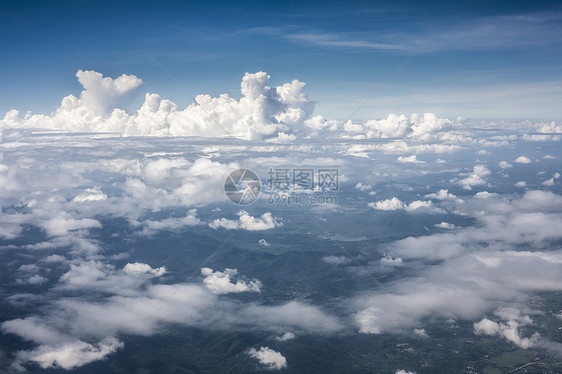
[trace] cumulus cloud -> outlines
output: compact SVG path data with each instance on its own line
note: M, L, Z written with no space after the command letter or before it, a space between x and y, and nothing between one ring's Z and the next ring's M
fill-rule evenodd
M372 202L368 203L368 206L374 209L379 210L384 210L389 211L396 210L415 211L419 209L423 211L430 212L442 212L442 210L435 207L431 201L423 201L417 200L412 202L408 204L404 203L396 197L392 197L394 198L379 201L377 202Z
M285 357L280 353L267 347L261 346L259 350L252 348L248 350L248 355L253 358L257 359L264 368L272 370L279 370L287 367L287 361Z
M130 275L136 275L149 274L156 277L162 276L166 271L166 267L152 268L150 265L142 263L137 262L133 263L127 263L123 269L123 273Z
M478 186L483 185L487 183L487 178L491 173L489 169L484 165L475 165L473 169L473 173L467 177L461 180L457 183L467 190L471 190L473 186Z
M500 161L498 165L500 168L505 169L513 167L513 165L505 161Z
M72 201L81 203L88 202L102 201L108 199L107 195L102 192L99 188L89 188L91 189L86 189L84 192L79 194L74 197Z
M286 341L290 340L295 339L296 335L294 333L290 332L287 332L282 335L278 337L276 337L276 340L281 341Z
M39 285L44 283L48 281L48 279L38 274L35 274L30 276L18 279L17 282L20 284Z
M258 244L265 247L270 247L271 245L268 241L262 238L263 239L258 240Z
M205 276L204 281L205 285L215 294L239 293L242 292L259 292L262 285L259 280L253 280L248 282L237 280L235 284L232 280L237 276L238 272L236 269L225 269L224 272L214 271L209 268L202 268L201 273Z
M428 337L428 335L424 328L416 328L418 329L414 329L414 334L421 337Z
M95 344L91 344L78 340L72 342L52 345L41 345L36 349L29 351L22 351L17 354L17 362L22 362L31 361L37 363L42 369L53 368L61 368L70 370L101 359L123 347L125 345L114 337L108 337Z
M446 229L454 229L456 226L453 224L445 222L442 222L438 224L433 225L436 227Z
M368 206L378 210L400 210L405 209L405 205L402 201L395 197L393 197L393 198L380 201L376 202L377 203L369 202Z
M399 156L397 159L398 162L405 163L417 163L415 164L426 163L423 161L418 160L416 155L413 155L409 156Z
M386 266L402 266L403 262L402 258L398 257L394 258L390 256L386 256L382 258L379 261L380 264Z
M41 224L42 228L51 236L60 236L65 235L72 231L83 229L97 228L101 228L101 223L97 220L88 218L78 219L64 217L60 216L55 218L49 219Z
M262 305L255 303L241 303L229 300L225 294L233 292L258 291L261 284L256 280L251 281L231 280L238 273L233 269L226 269L223 273L206 268L201 269L205 277L203 284L151 284L150 279L163 273L162 268L154 269L145 264L134 263L127 265L121 270L100 263L73 275L80 278L72 283L74 289L84 291L93 289L107 293L108 297L91 301L78 297L67 297L50 301L47 314L4 321L0 326L2 332L17 335L37 345L34 349L18 352L16 365L22 365L29 361L36 362L44 367L74 368L104 357L122 346L121 342L112 337L120 333L149 335L157 331L161 323L176 323L214 329L242 329L270 331L279 334L289 331L304 333L332 334L344 328L339 320L323 312L317 307L294 301L278 305ZM116 283L120 287L111 287Z
M474 199L460 206L464 212L477 218L479 225L444 233L403 239L386 246L388 255L430 263L437 260L441 265L431 267L411 279L395 283L383 292L366 292L354 298L358 311L354 316L360 332L376 334L397 331L418 327L421 320L429 315L455 319L473 320L487 312L524 298L525 294L533 290L552 291L561 289L559 267L562 262L562 252L549 247L550 240L562 237L558 229L562 223L562 197L546 191L530 191L521 196L511 199L508 204L502 197L491 197L492 201ZM524 339L517 340L513 334L513 323L503 328L517 344L526 344ZM534 250L513 250L522 244L531 246ZM514 320L513 315L505 320Z
M215 229L221 228L230 229L239 229L251 231L258 231L272 229L283 225L283 223L269 212L264 213L261 217L257 218L249 215L249 213L241 209L237 214L239 217L237 221L225 219L227 218L216 219L209 223L209 226Z
M533 322L528 315L523 316L519 310L512 308L500 308L494 313L506 322L495 322L487 318L473 324L475 334L492 335L490 336L498 335L503 337L521 348L526 349L536 346L540 340L540 336L537 332L530 337L521 337L519 330L520 327L532 324Z
M348 147L347 153L367 158L369 150L379 150L386 153L399 154L399 161L419 163L415 155L425 152L443 153L459 149L459 144L493 145L502 143L503 139L484 141L472 138L471 133L461 123L438 117L432 113L405 115L390 114L386 119L373 119L362 122L348 121L344 123L313 114L315 104L303 91L306 84L296 79L275 87L269 85L270 76L266 72L246 73L242 79L240 87L241 99L236 99L224 93L215 98L205 94L197 95L194 103L181 110L177 104L154 93L146 93L143 104L133 113L128 113L119 107L121 96L143 84L142 80L134 75L123 75L114 79L93 71L79 71L75 74L84 88L79 99L72 95L63 98L60 106L50 115L33 115L29 113L22 118L17 110L10 110L0 122L0 128L43 128L73 131L113 132L128 136L174 136L231 137L246 139L261 139L273 143L284 144L303 137L330 136L338 129L338 137L356 139L401 139L405 141L366 145L356 144ZM406 152L414 155L404 156Z
M355 185L355 188L361 191L365 191L373 189L372 188L372 186L368 184L364 184L361 182L360 182Z
M449 200L454 201L460 203L464 201L455 195L449 192L448 189L442 189L436 193L432 193L425 195L425 198L440 200Z
M494 193L491 193L487 191L480 191L474 195L475 198L480 199L485 199L496 196L498 194Z
M137 223L143 227L143 231L140 233L144 235L149 235L162 230L177 230L187 226L193 226L198 225L202 223L196 216L197 209L190 209L185 217L175 218L167 218L159 221L148 219Z
M542 185L547 186L553 186L555 184L554 179L555 178L551 178L542 182Z
M528 164L533 162L528 158L529 157L524 156L520 156L514 160L514 162L522 164Z
M530 293L560 290L561 251L551 246L560 240L562 200L555 192L535 191L501 194L507 179L484 168L459 169L464 161L450 152L488 148L477 157L500 156L509 161L526 151L540 159L539 148L518 149L524 138L483 131L429 114L408 117L392 115L383 120L349 121L336 136L347 140L333 144L333 153L312 143L286 144L296 138L326 136L342 123L311 115L314 104L302 92L304 84L297 81L271 88L267 76L251 74L244 78L242 98L199 96L197 102L182 110L171 102L149 94L140 110L129 114L116 107L121 93L112 80L108 102L69 97L51 116L16 115L11 111L1 123L0 153L0 237L10 240L3 252L17 256L4 264L14 286L26 293L12 296L5 302L26 303L26 315L1 323L2 333L17 335L30 343L17 357L18 363L35 362L48 367L82 365L81 357L101 359L120 347L119 341L110 343L111 337L155 334L166 324L178 324L205 329L267 333L276 344L293 334L331 335L351 328L366 333L398 332L422 336L428 317L477 322L486 317L501 331L511 331L509 321L520 323L512 336L532 340L526 333L534 325L490 313L504 305L521 307ZM232 170L248 165L264 176L268 167L337 167L346 173L346 193L357 194L356 205L314 211L303 219L319 219L331 229L340 223L338 216L363 218L378 205L387 209L417 212L449 212L454 215L430 223L408 216L416 230L427 224L427 233L395 241L384 240L376 244L386 255L368 258L318 254L319 264L345 265L367 261L372 270L395 273L385 290L369 283L364 290L332 303L329 314L310 299L274 302L257 292L266 288L256 279L248 279L236 271L244 265L223 262L219 255L206 258L201 276L185 283L167 283L176 276L164 267L135 257L151 238L141 236L168 229L184 239L195 231L214 229L262 230L301 223L285 210L262 214L239 211L236 216L214 219L225 201L224 179ZM42 127L79 131L114 131L121 134L226 136L214 119L235 135L256 141L219 139L124 137L102 134L65 134L24 129ZM306 231L307 240L330 239L336 244L341 241L367 240L367 232L353 231L328 236ZM557 165L544 155L543 176L524 175L531 187L550 177L556 185ZM367 182L376 184L379 195L392 196L402 189L405 196L365 204L363 191L375 192ZM429 155L422 167L413 167L394 161L398 158L414 160L429 151L448 161L444 164ZM486 185L489 190L461 198L450 192L466 186ZM442 220L463 224L454 230L431 230L431 225ZM248 243L268 245L257 233L246 233ZM99 82L84 85L93 97L101 91ZM523 124L524 129L511 129L519 134L535 129L539 125ZM446 173L459 175L450 184L441 177ZM286 245L276 229L275 245ZM445 229L455 226L443 221L434 226ZM331 272L354 270L332 267Z
M80 104L91 111L96 114L106 114L113 104L115 104L115 100L124 94L136 88L143 83L141 79L133 75L122 75L115 79L109 77L105 77L101 74L92 70L88 71L77 70L76 76L84 88L80 97Z
M131 292L141 285L145 283L148 279L162 276L166 271L166 267L153 268L148 264L136 262L127 264L121 269L101 261L92 260L88 260L77 263L70 263L69 270L60 277L60 284L56 287L63 290L95 290L99 292L121 294Z
M305 84L297 80L275 87L268 86L269 75L262 71L252 74L246 73L241 82L242 99L236 100L225 94L213 98L208 95L197 95L194 103L182 110L170 100L162 99L159 95L147 93L143 105L133 114L128 114L123 110L115 107L122 95L140 85L143 81L133 75L123 75L115 79L110 78L96 72L79 70L76 75L84 88L79 99L71 95L64 98L59 108L50 116L36 115L19 118L19 113L15 110L8 112L2 122L9 127L37 127L77 131L95 131L116 132L132 136L144 135L153 136L189 136L222 137L231 136L250 139L277 134L280 140L294 139L294 135L282 133L292 127L304 126L304 122L310 118L315 104L309 100L302 91Z

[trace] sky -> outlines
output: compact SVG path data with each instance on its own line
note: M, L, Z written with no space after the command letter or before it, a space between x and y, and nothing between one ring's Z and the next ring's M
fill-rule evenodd
M343 121L353 114L370 95L375 94L353 117L361 120L384 118L389 114L435 113L439 116L456 119L560 121L562 114L562 65L562 8L556 1L528 2L505 1L445 2L307 2L299 1L265 2L250 1L236 2L92 2L3 1L0 6L0 114L15 108L22 113L49 114L59 106L62 98L69 94L79 95L81 87L73 75L79 70L94 70L110 77L132 74L142 79L144 84L125 98L122 107L130 112L138 108L147 92L156 93L184 108L199 94L240 96L240 81L245 73L268 72L273 86L296 79L307 83L306 93L316 104L315 114Z
M364 346L388 365L386 374L424 372L426 363L441 364L444 356L464 371L485 369L495 355L518 348L562 356L560 293L562 289L562 147L562 55L562 7L553 2L375 2L200 2L2 2L0 6L0 256L0 311L0 345L0 371L11 373L57 368L86 372L115 365L142 338L158 337L164 327L184 327L244 337L228 355L243 373L257 368L298 372L314 371L317 352L339 368L355 360L337 340L375 334L370 343L383 342L388 351ZM245 206L229 200L233 176L249 175L241 169L256 172L262 187L254 202ZM397 336L440 358L416 362L395 354ZM151 349L146 364L190 366L191 354L172 357L164 345L165 360ZM223 351L208 349L205 365L221 363ZM327 170L337 177L336 189L320 184ZM445 337L466 346L462 361L455 353ZM310 174L308 189L297 183L305 171ZM286 191L267 190L267 183L285 184ZM235 187L255 191L256 181ZM489 360L482 360L484 348L493 346Z

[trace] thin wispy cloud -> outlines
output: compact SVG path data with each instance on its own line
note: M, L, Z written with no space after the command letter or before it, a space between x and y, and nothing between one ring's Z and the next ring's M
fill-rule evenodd
M312 30L294 31L288 30L284 33L274 29L268 29L267 34L274 34L276 30L280 37L299 43L323 47L357 49L396 51L415 53L431 53L444 50L498 50L529 48L559 43L562 41L562 28L559 23L562 18L561 14L531 14L527 15L501 16L479 18L449 25L436 25L437 22L424 22L406 31L386 30L382 29L375 32L325 32L321 30Z

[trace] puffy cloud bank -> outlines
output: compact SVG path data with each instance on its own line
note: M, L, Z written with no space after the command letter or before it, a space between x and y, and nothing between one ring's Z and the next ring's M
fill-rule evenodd
M211 222L209 226L215 229L222 228L229 229L241 229L251 231L258 231L272 229L279 226L282 226L282 222L278 219L272 216L271 212L265 212L262 216L257 218L249 215L249 213L241 209L237 214L239 216L239 220L229 220L225 218L217 219Z
M368 206L374 209L379 210L393 211L394 210L405 210L410 212L418 210L427 212L430 211L435 213L443 211L435 207L431 201L425 201L417 200L407 204L403 202L399 199L395 197L394 198L373 202L368 203Z
M0 271L6 278L1 306L17 311L1 320L0 331L27 345L0 361L0 371L11 364L13 369L36 367L71 369L118 354L126 339L156 334L170 326L248 333L257 339L239 349L236 358L263 369L283 369L287 363L283 353L308 333L330 339L337 334L370 334L405 333L416 339L433 337L432 323L462 319L467 333L538 349L547 343L542 319L560 317L560 310L532 310L531 294L561 292L562 254L557 244L561 239L560 153L558 124L481 124L468 126L430 114L343 123L312 115L314 105L302 91L304 84L297 81L270 88L266 73L247 74L242 81L242 98L198 96L197 102L182 110L169 101L149 93L140 111L128 113L119 108L119 99L142 83L137 77L125 75L112 80L94 72L78 72L85 91L77 97L69 96L50 116L8 114L0 126L0 249L7 260L0 263ZM339 168L338 203L288 207L268 202L267 190L243 211L228 200L223 189L227 174L245 166L257 172L264 182L270 168ZM357 282L343 293L338 283L349 275L360 278L375 272L393 275L382 283ZM123 135L151 135L138 137L37 131L33 128L51 128L69 131L113 131ZM227 133L247 140L200 139L162 136L189 135L223 137ZM336 141L328 148L318 142L332 133ZM349 250L346 242L356 242L361 251ZM328 192L307 190L307 197ZM302 260L283 262L295 254ZM315 273L298 270L304 264ZM182 248L169 256L177 242ZM276 269L287 277L280 282ZM296 290L290 284L305 284ZM303 139L301 144L285 143Z
M411 153L430 152L449 152L458 148L459 144L487 144L473 137L473 133L460 119L456 121L437 117L434 113L414 114L410 116L391 114L386 119L373 119L361 122L348 121L344 123L313 114L315 102L311 101L303 91L306 84L296 79L273 88L269 83L270 76L266 72L245 73L240 86L241 98L236 99L224 93L215 98L206 94L196 95L195 102L182 110L173 102L154 93L146 93L144 101L140 108L131 114L119 107L123 96L143 83L139 77L124 74L117 78L105 77L99 72L78 70L76 76L84 88L79 97L69 95L63 98L60 106L50 115L28 113L22 116L16 108L8 111L0 122L0 128L37 128L84 132L110 132L130 136L171 136L234 137L244 139L264 139L280 143L291 142L298 138L323 137L327 136L351 140L368 139L400 139L416 142L416 146L400 143L356 145L349 154L361 155L376 149L388 152L406 151ZM522 134L522 138L529 141L553 140L550 132L558 132L560 126L553 122L549 124L526 124L525 131L547 133L543 135ZM399 156L397 161L407 163L422 163L414 153L407 156ZM490 144L503 144L508 138L495 137ZM519 157L515 162L531 162L527 157Z
M213 270L209 268L202 268L201 272L205 277L204 282L207 287L215 294L238 293L251 291L256 292L260 292L261 283L259 280L255 280L248 282L241 281L239 280L234 283L232 282L232 278L237 276L238 272L236 269L227 269L223 272L217 271L213 272Z
M84 89L78 97L71 95L65 97L58 108L49 115L27 113L22 115L16 108L8 111L0 122L0 141L13 129L46 129L75 132L99 132L130 136L233 138L241 145L241 141L265 142L270 147L294 143L309 144L311 139L329 140L341 148L342 153L356 157L373 158L378 153L397 155L397 162L412 166L429 166L428 161L419 161L418 156L425 153L447 154L471 147L501 147L520 139L529 142L559 141L561 137L557 135L560 125L554 123L502 123L501 126L510 134L498 135L492 131L497 123L468 123L461 118L454 120L439 117L432 113L405 115L389 114L387 118L342 122L314 114L315 103L303 92L306 83L296 80L276 86L270 85L270 77L266 72L246 73L242 79L239 100L223 93L216 98L206 94L197 95L193 103L182 109L173 102L154 93L147 93L141 108L129 113L120 106L123 96L143 83L137 76L124 74L117 78L105 77L98 72L79 70L76 75ZM476 166L473 172L457 182L466 189L486 184L486 165ZM77 197L77 201L89 201L93 199L104 199L103 195L94 190ZM155 165L156 170L176 167L163 161L161 165ZM531 162L527 157L516 157L514 163ZM509 167L505 161L499 167ZM364 142L375 138L377 142ZM185 192L192 192L188 185Z
M56 129L70 131L116 132L128 136L191 136L220 137L231 136L248 139L252 139L267 136L277 136L278 132L287 131L293 126L302 125L311 115L315 104L309 100L302 90L305 84L297 80L275 87L268 86L269 75L264 72L252 74L247 73L242 79L241 88L242 99L237 100L225 94L214 98L208 95L197 95L193 104L182 110L170 100L162 99L159 95L147 93L143 105L133 114L128 114L124 110L115 107L122 95L139 86L143 81L133 75L123 75L116 79L112 79L94 71L85 71L79 70L76 75L84 88L79 98L69 95L63 99L60 107L50 115L26 115L21 119L17 110L10 110L1 123L1 127L19 127Z
M520 310L526 308L525 301L530 292L562 291L561 272L562 250L550 246L551 241L562 238L559 228L562 224L562 197L551 192L535 190L526 192L523 196L512 196L509 201L500 196L483 199L474 198L457 205L457 213L477 217L477 226L424 236L410 237L392 243L384 249L393 256L400 256L402 261L417 264L421 270L415 278L394 283L384 292L365 292L356 298L355 302L359 310L354 317L361 332L375 334L402 331L418 327L423 319L430 316L466 320L481 318L474 326L474 331L478 334L501 336L524 348L528 348L538 343L538 336L521 337L518 328L532 324L530 318L521 314ZM481 316L491 310L497 309L496 315L505 322L495 322ZM436 262L440 265L423 267ZM506 304L518 307L505 308Z

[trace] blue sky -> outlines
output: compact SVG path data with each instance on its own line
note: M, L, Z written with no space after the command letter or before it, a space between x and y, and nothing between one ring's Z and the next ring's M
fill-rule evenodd
M245 72L267 71L271 76L271 85L278 85L296 78L307 83L306 92L312 100L318 101L316 113L335 119L345 119L386 80L376 96L355 115L356 119L380 118L392 113L433 112L440 116L452 118L561 121L562 115L562 7L555 2L432 2L421 4L413 2L165 2L91 2L3 1L1 5L0 113L16 108L21 112L48 113L57 108L62 98L70 93L79 95L81 88L74 75L78 69L92 69L112 77L132 73L143 79L144 85L129 97L128 110L138 109L145 92L158 93L184 107L193 101L153 61L159 61L193 95L204 93L215 95L223 93L239 98L239 81ZM387 81L394 71L407 61L406 65Z

